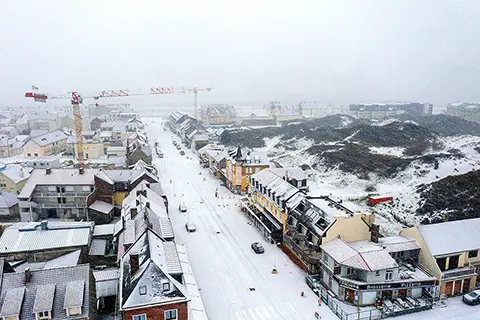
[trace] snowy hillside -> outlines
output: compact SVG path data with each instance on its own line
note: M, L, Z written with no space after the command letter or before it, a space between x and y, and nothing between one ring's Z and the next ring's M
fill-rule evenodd
M379 123L367 124L346 116L334 116L301 123L295 123L279 128L256 130L240 130L227 134L228 142L222 137L222 141L230 145L244 145L267 151L270 158L285 166L301 166L309 173L312 195L322 195L331 194L340 198L359 210L373 210L378 213L383 233L388 234L396 233L401 227L415 225L435 216L428 208L434 207L424 207L426 190L431 190L429 184L451 175L458 175L480 169L480 125L456 118L442 116L426 117L422 119L395 119ZM394 196L394 202L381 204L373 208L366 206L366 199L371 195L387 195ZM434 206L435 211L447 210L438 203ZM451 211L450 219L462 218L456 213ZM474 135L464 135L466 127ZM454 135L455 131L463 135Z

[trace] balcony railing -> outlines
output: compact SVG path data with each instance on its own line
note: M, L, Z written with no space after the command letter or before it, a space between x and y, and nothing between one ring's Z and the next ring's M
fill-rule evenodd
M477 275L475 271L475 268L471 267L466 267L462 268L458 268L450 270L443 271L442 274L442 278L445 279L457 278L459 277L472 276Z

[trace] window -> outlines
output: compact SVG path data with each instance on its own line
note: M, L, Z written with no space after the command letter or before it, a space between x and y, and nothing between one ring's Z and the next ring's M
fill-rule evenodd
M385 280L392 280L393 276L393 270L386 270L386 273Z
M60 205L62 203L61 199L63 199L59 197L58 199L57 197L57 201Z
M169 310L165 311L164 316L165 320L178 320L177 315L177 309L173 309L175 310Z
M49 186L48 185L47 190L50 191L54 192L56 190L55 186Z
M49 313L49 311L41 311L39 312L38 313L38 319L48 319L50 318Z
M147 287L144 285L143 285L139 287L139 294L141 295L145 295L147 292Z
M65 189L67 192L73 192L74 191L74 187L72 186L66 186Z
M34 156L38 156L38 153L34 153Z
M380 271L376 271L375 274L375 276L380 276Z
M474 251L469 251L468 256L468 258L474 258L478 256L478 250L472 250Z
M329 288L332 288L332 284L333 280L332 282L332 277L329 276L328 283Z
M324 252L323 261L326 263L328 263L328 255L325 253Z
M354 269L349 267L347 269L347 275L352 275L354 273Z
M168 282L164 282L162 285L163 291L170 291L170 283Z
M30 157L31 157L31 153L27 153L27 156Z
M132 318L132 320L146 320L147 318L146 319L146 314L142 314L138 315L134 315Z
M38 165L37 164L35 161L33 164L34 167Z
M80 315L81 313L81 307L69 307L67 310L67 316Z
M441 271L445 271L446 267L446 257L442 257L444 258L437 258L436 260L437 264Z

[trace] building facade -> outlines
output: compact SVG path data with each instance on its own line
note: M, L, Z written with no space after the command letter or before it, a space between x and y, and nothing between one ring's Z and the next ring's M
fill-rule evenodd
M63 132L59 131L54 131L43 135L32 138L24 145L24 156L29 158L36 157L46 157L58 154L66 151L66 147L67 137Z
M226 160L226 184L228 189L232 192L238 194L246 194L248 184L251 175L269 167L269 162L265 153L259 152L242 151L239 146L236 150L230 151L227 159Z
M443 294L449 296L463 294L469 292L475 288L477 284L477 280L480 274L480 218L471 219L447 222L410 228L401 231L399 234L413 238L419 243L422 249L420 255L419 261L422 266L434 275L440 281L436 293L437 298Z

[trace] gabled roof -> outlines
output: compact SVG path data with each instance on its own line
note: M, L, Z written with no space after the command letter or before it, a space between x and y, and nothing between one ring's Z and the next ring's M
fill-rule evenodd
M453 253L457 253L480 249L480 218L476 218L472 219L467 219L419 226L418 229L422 237L429 249L430 253L434 256Z
M1 317L5 317L19 315L20 313L23 302L25 291L25 287L24 286L20 287L14 288L9 288L6 292L0 314Z
M108 183L112 184L116 182L128 182L132 183L143 176L146 175L155 180L157 180L152 174L145 170L103 170L94 175L98 178L103 180Z
M40 146L45 146L53 143L54 142L59 142L59 141L67 139L67 137L63 132L59 131L55 131L49 133L32 138L31 140L35 143Z
M48 133L48 131L47 130L43 130L35 129L30 131L30 137L34 138L35 137L44 135Z
M122 257L120 263L120 310L134 309L149 306L166 305L176 303L185 303L189 301L187 297L186 288L171 276L168 269L172 261L167 257L169 249L165 250L164 247L165 242L160 238L151 230L147 230L143 234L134 244L132 244ZM130 262L132 255L138 255L139 267L137 271L132 271ZM169 283L169 290L163 290L163 283ZM174 242L171 242L175 251L179 267L180 265ZM140 287L147 292L145 294L141 294Z

